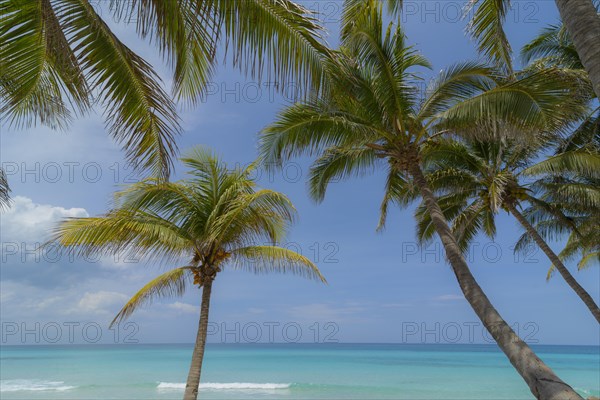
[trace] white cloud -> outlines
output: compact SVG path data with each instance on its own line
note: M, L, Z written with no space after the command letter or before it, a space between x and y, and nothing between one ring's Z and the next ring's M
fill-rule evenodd
M188 303L177 302L166 305L168 308L176 311L181 313L192 314L197 314L199 311L198 306L193 305Z
M109 309L111 309L115 306L121 306L128 300L128 296L122 293L105 291L100 291L96 292L86 292L78 303L78 310L88 313L109 313Z
M88 212L83 208L65 208L56 206L34 203L32 199L21 196L16 196L13 200L11 207L2 214L0 225L0 229L3 242L21 242L32 243L43 242L47 240L50 232L58 221L68 217L85 217L89 216Z

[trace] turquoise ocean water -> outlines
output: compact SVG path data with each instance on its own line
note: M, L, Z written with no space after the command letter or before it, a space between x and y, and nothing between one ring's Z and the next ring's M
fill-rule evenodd
M201 398L208 399L526 399L532 398L527 388L500 352L493 345L413 345L359 344L274 344L252 345L214 344L207 347L201 387ZM19 399L181 399L192 349L191 345L140 345L58 346L2 346L0 356L0 396L2 400ZM600 346L534 346L535 350L560 376L586 397L600 395Z

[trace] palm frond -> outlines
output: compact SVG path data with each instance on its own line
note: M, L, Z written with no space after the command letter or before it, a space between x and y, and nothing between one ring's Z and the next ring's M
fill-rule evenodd
M598 264L600 263L600 251L595 251L584 255L578 263L578 269L580 270L585 269L591 267L591 265L595 263Z
M597 107L585 117L580 125L567 135L564 139L560 140L556 150L557 155L558 154L575 150L590 150L600 152L600 107Z
M324 28L313 13L299 4L289 0L208 0L204 1L182 0L170 5L160 0L122 2L113 0L111 4L116 18L120 20L135 19L138 32L141 36L156 40L161 50L174 67L174 82L176 95L194 105L204 94L215 66L216 46L225 39L226 53L230 53L234 65L244 72L260 80L266 75L269 82L275 82L275 87L280 90L299 84L308 92L307 86L318 91L323 83L324 60L328 57L329 51L323 40Z
M139 210L115 210L101 217L81 218L73 218L64 220L53 232L52 238L50 243L54 242L73 254L84 256L129 253L149 259L159 260L164 262L181 259L190 255L190 238L186 232L171 222L153 214Z
M453 232L459 245L463 251L467 251L470 245L478 232L482 230L493 239L495 232L495 224L491 229L487 226L484 230L484 225L489 222L489 215L494 213L493 212L482 200L476 200L465 207L454 219L452 226Z
M0 211L4 210L4 209L9 207L11 202L10 195L11 190L10 189L6 174L3 168L0 168Z
M185 182L163 182L156 179L147 179L128 186L115 194L115 209L127 211L134 214L139 210L157 215L179 226L189 232L194 231L193 227L206 221L205 211L203 207L206 200L197 194L195 188Z
M316 201L319 202L323 200L328 186L330 182L338 182L353 176L361 175L365 175L374 171L377 159L374 150L367 147L357 147L353 148L337 147L330 147L311 165L308 183L310 196Z
M151 304L155 298L176 297L181 297L185 292L186 286L192 275L194 267L180 267L167 272L159 276L148 283L133 296L123 307L111 322L110 327L123 321L130 317L137 309L143 306Z
M312 155L326 147L343 145L345 141L349 141L357 137L361 137L367 140L371 137L377 137L378 131L367 121L350 114L330 109L324 103L317 103L303 104L299 103L288 108L279 114L276 121L261 132L260 137L260 156L264 164L268 167L273 167L294 156L305 154Z
M288 227L294 220L296 211L287 196L271 190L262 189L250 194L239 195L232 203L208 224L207 240L218 243L229 243L235 238L245 238L244 240L252 239L255 243L265 239L279 241L286 232ZM267 234L267 239L263 236Z
M573 210L577 209L582 210L592 211L600 209L600 188L598 183L590 183L573 182L571 183L546 184L545 189L552 192L553 201L560 207Z
M213 6L210 2L202 2L191 0L180 0L172 2L166 2L159 0L143 0L121 1L111 0L110 6L116 21L125 22L135 21L137 32L143 38L156 43L163 56L169 63L173 69L173 91L177 98L193 106L204 95L215 69L215 61L220 24Z
M406 179L403 175L399 173L390 165L388 169L386 182L384 190L384 195L380 207L380 216L377 228L378 231L382 231L385 227L387 220L389 206L393 204L403 207L417 199L420 194L418 188L410 181Z
M312 261L298 253L291 250L275 246L249 246L232 250L233 262L232 267L236 269L243 269L258 274L271 272L286 273L290 273L326 283L325 279L317 267Z
M434 117L439 113L447 109L454 104L468 99L478 94L498 86L495 77L497 73L494 69L487 65L479 62L468 61L455 64L440 72L438 76L429 83L425 95L425 100L421 106L419 112L419 118L423 120L427 120Z
M167 178L172 166L172 157L176 151L175 138L180 130L177 114L173 101L163 90L158 76L147 62L119 40L87 0L62 0L56 10L62 22L63 30L93 88L98 91L105 108L104 112L109 132L125 150L129 161L139 168L148 170L158 177Z
M563 25L550 25L542 29L538 36L524 46L521 51L521 56L525 63L530 63L536 60L541 61L547 65L552 65L574 69L583 69L579 56Z
M323 83L324 73L324 63L330 53L323 41L323 28L314 14L303 6L290 0L242 0L238 1L222 0L209 0L217 12L217 19L223 23L223 31L227 38L234 63L243 71L251 74L260 80L266 73L268 81L277 81L285 87L293 81L305 88L310 87L319 91Z
M583 116L587 110L586 101L572 94L579 84L556 69L547 69L528 73L516 80L503 83L491 89L454 104L436 116L443 121L438 125L440 129L451 129L459 134L486 140L510 139L514 141L518 139L531 141L536 138L540 138L540 132L558 132Z
M524 170L523 174L533 176L545 174L560 176L566 174L577 174L582 176L586 176L591 178L600 179L600 154L585 151L575 150L565 152L548 158Z
M0 13L3 17L0 22L0 68L2 72L0 87L1 113L6 115L8 123L17 127L30 127L39 123L55 128L65 128L72 118L71 105L77 111L82 113L88 110L90 93L77 59L62 29L61 22L50 0L31 1L23 0L6 0L0 6Z
M364 19L369 17L374 13L381 13L384 5L389 15L393 18L397 17L401 11L403 6L403 0L345 0L343 6L341 36L342 40L345 40L357 26L364 24Z
M469 24L468 29L469 33L478 41L478 47L479 51L492 60L499 66L510 74L513 70L512 55L512 50L504 29L503 25L510 7L510 1L506 0L470 0L467 12L475 8L472 19Z
M468 207L468 195L460 193L454 193L443 196L438 196L438 203L445 217L449 221L454 221L463 213L466 207ZM424 202L421 202L415 211L415 218L417 222L417 226L416 235L419 242L422 245L429 243L433 240L436 234L436 230L430 215ZM461 245L462 249L465 250L464 239Z

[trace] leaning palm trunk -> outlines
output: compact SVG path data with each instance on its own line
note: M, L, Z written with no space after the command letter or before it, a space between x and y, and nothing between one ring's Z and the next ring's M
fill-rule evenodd
M441 240L450 263L465 297L477 315L516 370L523 378L536 398L542 400L567 400L582 399L573 389L559 378L532 350L513 330L497 311L476 281L469 268L446 220L434 194L430 188L420 167L417 163L412 163L409 171L413 177L415 183L419 189L436 230Z
M563 22L576 49L580 59L591 80L596 96L600 97L600 18L594 5L591 0L555 0Z
M517 209L512 203L507 203L506 206L511 213L526 230L528 234L544 252L567 283L582 300L599 323L600 323L600 309L588 292L578 283L557 255L552 250L531 224L527 220Z
M199 386L203 359L206 342L211 291L212 285L212 280L208 280L204 283L203 287L200 318L198 331L187 381L184 396L184 400L196 400L198 396Z

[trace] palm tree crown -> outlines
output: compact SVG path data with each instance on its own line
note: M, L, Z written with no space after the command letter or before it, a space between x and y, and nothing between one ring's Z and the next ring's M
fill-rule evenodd
M526 184L521 181L520 173L538 152L539 148L511 143L502 143L498 141L482 141L438 140L428 152L424 163L429 185L436 191L441 206L447 219L453 222L453 231L459 243L464 250L468 249L476 234L481 231L493 239L496 233L495 214L507 207L508 203L518 204L525 200L535 200ZM418 237L420 241L426 242L432 239L435 232L425 206L421 203L416 212L418 223Z
M453 133L470 136L483 134L490 139L512 136L523 138L517 131L531 132L530 140L537 132L557 130L585 109L580 99L573 98L572 91L576 84L570 76L554 68L524 71L508 78L494 69L478 63L468 62L450 67L431 82L423 97L420 91L422 79L417 72L418 67L429 67L428 62L407 44L400 26L391 24L384 30L380 12L370 10L373 14L363 17L362 25L358 15L345 28L347 32L341 48L326 67L329 84L327 95L296 104L282 111L276 121L261 133L261 157L270 165L275 165L285 159L300 154L319 155L312 167L310 175L310 192L314 199L321 201L331 180L374 171L379 166L387 167L388 179L382 211L383 223L388 202L400 200L399 192L411 186L406 175L409 166L416 164L428 147L435 143L436 136Z
M131 252L148 259L169 263L180 262L185 265L169 271L149 283L126 304L112 323L125 319L138 307L156 297L182 295L188 282L201 287L208 280L212 281L223 268L244 269L257 273L270 272L289 272L324 281L323 277L312 262L299 254L274 245L282 239L294 216L295 209L283 194L264 189L257 190L255 182L249 177L252 167L242 170L228 171L220 161L205 150L197 148L181 161L190 168L190 179L173 183L159 183L149 180L134 184L116 195L116 207L101 217L69 219L60 225L53 236L59 244L78 254L98 254Z
M598 193L598 189L580 182L567 181L567 175L558 182L553 179L556 173L534 182L525 175L526 169L540 153L541 146L524 146L513 143L472 141L440 141L425 157L426 171L429 185L437 193L439 203L447 219L453 222L453 232L462 249L466 251L479 231L494 239L496 233L495 215L503 208L515 217L526 231L516 246L516 250L525 250L527 245L537 245L542 249L566 281L588 307L600 324L600 310L594 300L575 279L544 239L569 230L577 232L577 225L593 212L593 208L584 211L585 215L569 213L573 208L563 194L571 188L570 202L574 202L576 190L585 195L590 191ZM563 162L569 157L572 165L578 165L576 175L582 177L587 173L597 175L596 170L600 169L600 159L597 154L580 151L573 151L562 155ZM425 242L431 240L435 232L432 219L427 210L426 204L422 203L417 210L419 240ZM553 224L544 223L532 224L526 216L538 219L552 215ZM534 211L525 214L519 210L528 203ZM539 172L547 160L534 167ZM579 209L585 208L585 203L581 202ZM558 201L562 196L563 202Z

